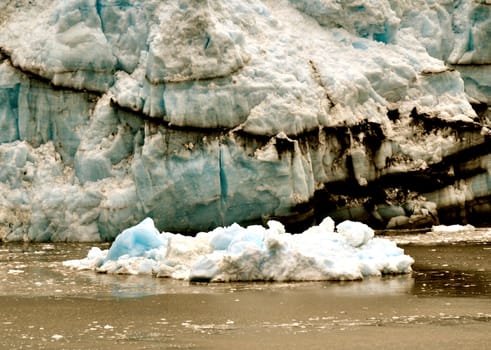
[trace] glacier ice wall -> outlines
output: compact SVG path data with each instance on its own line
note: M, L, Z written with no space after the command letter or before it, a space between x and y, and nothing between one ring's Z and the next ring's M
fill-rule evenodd
M307 222L329 215L337 219L365 220L377 228L417 227L443 222L485 222L491 209L490 103L491 93L490 2L484 1L412 0L408 1L254 0L136 0L131 2L118 0L16 1L0 3L0 240L81 241L111 240L121 231L150 215L160 230L191 233L237 222L248 225L276 218L288 224Z

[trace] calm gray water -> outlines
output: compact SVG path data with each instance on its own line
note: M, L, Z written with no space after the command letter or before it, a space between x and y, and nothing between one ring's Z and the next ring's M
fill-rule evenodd
M410 275L370 278L360 282L192 284L186 282L143 276L101 275L90 271L74 271L63 267L61 261L85 257L91 245L77 244L38 244L30 245L8 244L0 245L0 349L244 349L395 349L458 349L488 349L491 339L491 243L481 238L442 243L421 240L405 241L403 249L415 259L414 272Z

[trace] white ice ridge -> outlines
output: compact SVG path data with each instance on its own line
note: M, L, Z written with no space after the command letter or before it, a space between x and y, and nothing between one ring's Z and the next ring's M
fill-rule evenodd
M161 233L156 229L152 218L146 218L137 225L123 231L116 239L110 249L102 250L97 247L92 247L85 259L64 261L64 266L82 270L94 270L100 272L122 274L145 274L194 281L218 282L263 280L270 281L354 280L358 280L368 276L409 273L414 260L394 243L382 238L375 238L373 230L362 222L344 221L336 226L331 218L327 217L320 225L312 227L300 234L291 234L286 232L282 224L276 221L269 221L266 228L255 224L244 228L237 224L226 227L220 227L208 232L201 232L194 237L165 232Z

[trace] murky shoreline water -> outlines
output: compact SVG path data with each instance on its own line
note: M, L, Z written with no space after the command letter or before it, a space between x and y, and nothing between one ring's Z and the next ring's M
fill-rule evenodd
M325 348L348 349L415 349L420 348L449 349L453 348L488 349L491 338L491 242L485 241L422 242L418 243L407 242L402 248L415 259L413 274L368 279L357 282L191 284L187 282L143 276L106 275L87 271L74 271L61 266L64 260L84 257L91 245L81 244L35 244L31 245L9 244L0 245L0 349L7 349L202 349L239 349L262 348L272 349Z

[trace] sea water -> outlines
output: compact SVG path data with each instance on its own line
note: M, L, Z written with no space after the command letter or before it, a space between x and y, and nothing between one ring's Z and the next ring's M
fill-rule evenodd
M486 230L478 230L479 234L454 234L454 239L436 240L430 235L389 236L415 259L412 274L369 278L356 282L246 283L196 283L157 277L101 274L91 271L75 271L62 266L64 260L84 257L92 245L78 244L0 244L0 348L73 349L172 349L279 348L286 349L331 347L339 349L424 348L444 349L462 347L469 349L486 349L491 339L491 241Z

